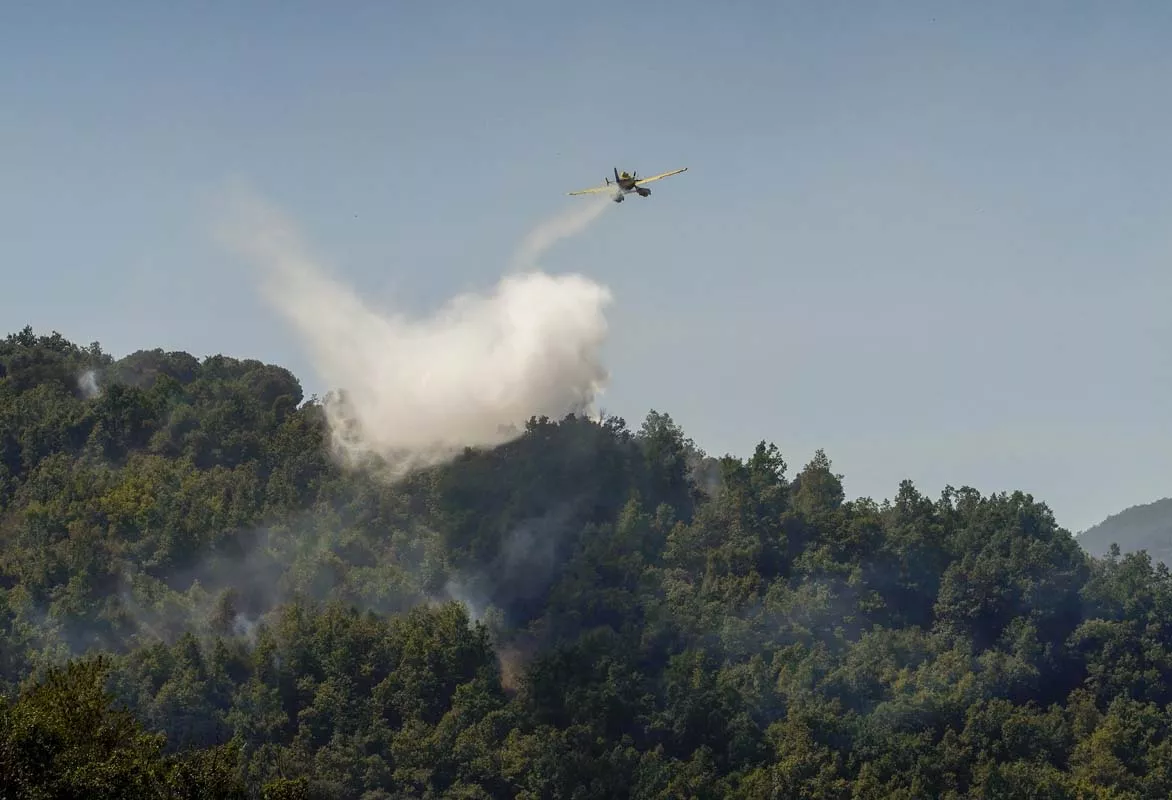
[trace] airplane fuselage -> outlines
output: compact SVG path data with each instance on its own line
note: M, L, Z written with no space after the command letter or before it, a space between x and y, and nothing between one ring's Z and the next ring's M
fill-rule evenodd
M642 197L650 196L651 190L645 187L634 186L630 188L619 187L619 190L613 195L612 199L617 203L621 203L625 199L625 195L633 192Z
M637 177L624 172L620 175L616 168L614 172L615 177L614 186L618 189L612 197L615 203L621 203L625 199L624 195L634 192L643 197L649 196L651 192L649 188L637 186ZM607 184L611 183L608 177Z

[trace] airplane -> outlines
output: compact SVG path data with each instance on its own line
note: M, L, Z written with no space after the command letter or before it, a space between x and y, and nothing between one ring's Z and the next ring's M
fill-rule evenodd
M618 173L617 166L614 170L614 183L607 177L605 186L586 189L567 193L571 196L605 192L613 192L612 198L614 202L619 203L623 202L626 194L633 192L642 197L646 197L652 192L642 184L644 184L684 172L687 167L645 178L638 178L635 171Z

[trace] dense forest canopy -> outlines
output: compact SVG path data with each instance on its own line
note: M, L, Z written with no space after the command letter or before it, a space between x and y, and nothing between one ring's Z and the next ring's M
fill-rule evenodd
M922 797L1143 798L1172 796L1172 579L1143 553L1092 558L1031 495L948 488L934 500L904 481L889 501L846 500L841 477L822 451L794 473L777 448L763 441L748 458L705 456L667 414L651 412L636 430L617 418L532 419L514 441L387 484L372 473L342 470L330 456L323 408L287 370L257 361L144 349L122 359L26 328L0 345L0 797L531 798L917 798Z

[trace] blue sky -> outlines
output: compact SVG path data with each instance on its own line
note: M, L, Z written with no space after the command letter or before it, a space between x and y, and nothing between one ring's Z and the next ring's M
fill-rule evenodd
M582 271L613 290L605 408L637 426L650 407L672 414L706 451L747 455L761 438L779 444L795 472L821 446L845 475L847 494L886 497L907 477L933 496L947 483L994 491L1022 488L1051 505L1061 523L1077 531L1124 507L1172 494L1172 234L1172 161L1169 157L1172 5L1161 3L518 3L253 3L7 4L0 14L0 328L54 330L120 355L145 346L260 358L294 368L310 391L322 391L298 342L207 230L224 182L244 179L294 218L319 254L368 297L424 313L457 292L491 288L526 230L575 201L563 192L599 183L614 165L648 174L687 165L690 172L656 185L651 199L632 198L546 258L550 271Z

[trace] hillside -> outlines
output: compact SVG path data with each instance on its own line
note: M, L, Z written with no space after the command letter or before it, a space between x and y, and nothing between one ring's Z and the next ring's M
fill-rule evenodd
M1143 556L1090 558L1043 504L1024 492L985 495L973 488L950 488L933 500L905 481L889 501L845 500L842 478L822 452L793 472L777 448L763 441L749 457L708 458L665 413L651 412L635 430L620 419L532 419L514 441L386 484L373 472L345 472L332 460L323 406L285 369L255 361L144 349L122 359L26 328L0 343L0 693L0 797L599 798L1168 797L1172 788L1172 579Z
M1098 524L1088 529L1078 536L1079 543L1091 554L1097 556L1106 555L1113 544L1117 544L1121 552L1126 553L1144 550L1150 554L1153 560L1172 566L1172 498L1166 498L1152 503L1134 506L1108 517Z

